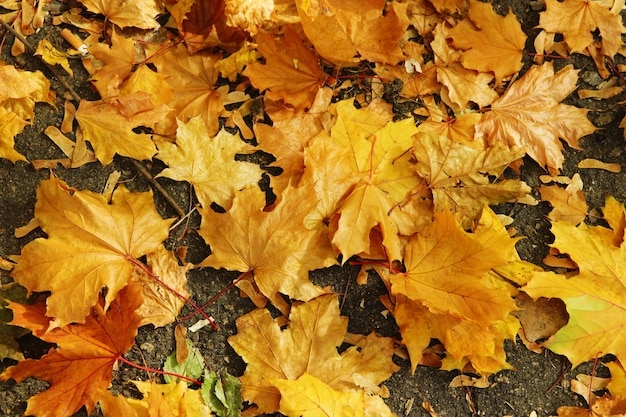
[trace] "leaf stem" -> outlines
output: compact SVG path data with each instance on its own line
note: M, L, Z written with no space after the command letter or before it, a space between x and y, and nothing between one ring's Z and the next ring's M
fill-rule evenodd
M119 361L124 363L135 368L145 371L163 375L167 375L183 379L187 381L201 386L202 382L186 376L177 374L172 372L164 371L140 365L126 359L120 355L118 358Z

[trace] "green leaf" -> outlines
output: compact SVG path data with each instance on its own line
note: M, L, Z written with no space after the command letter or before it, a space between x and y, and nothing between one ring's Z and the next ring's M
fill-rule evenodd
M201 353L193 344L190 340L186 339L185 341L188 347L189 353L185 360L182 363L178 363L176 357L176 351L169 355L164 364L164 371L173 373L194 379L198 379L204 371L205 363ZM180 378L168 375L164 375L164 378L167 383L173 382L178 382Z
M220 417L239 417L241 414L241 406L242 402L241 393L241 383L239 379L227 373L218 376L215 372L205 372L205 379L201 389L202 396L206 404Z

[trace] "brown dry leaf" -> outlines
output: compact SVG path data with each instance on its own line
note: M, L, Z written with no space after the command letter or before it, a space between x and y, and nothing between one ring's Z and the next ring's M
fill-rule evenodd
M480 72L494 72L496 85L500 83L503 79L517 73L522 67L522 53L525 47L526 36L522 30L520 24L514 14L510 12L505 16L500 16L494 12L491 4L478 2L474 0L470 4L468 16L450 30L449 35L453 40L452 47L463 50L462 63L464 67L476 70Z
M145 270L135 267L132 280L141 286L144 302L136 312L142 318L141 325L152 324L157 328L174 322L185 302L182 297L189 298L190 294L187 289L187 271L191 268L190 264L180 266L173 254L160 245L155 251L147 255L147 262L149 270L156 278L148 275Z
M542 340L550 337L566 324L569 318L564 303L558 298L549 298L542 297L535 301L521 290L516 297L516 304L521 310L511 313L519 319L523 332L523 339L527 346L531 349L541 352L538 343Z
M159 73L166 77L166 81L173 90L174 100L169 106L175 110L168 115L167 122L158 123L159 133L173 134L177 128L176 119L187 122L194 117L199 116L204 122L207 128L207 133L212 137L219 131L219 122L218 118L223 109L222 97L213 87L218 77L214 65L221 57L207 54L202 52L190 55L184 45L179 44L154 57L151 61L156 65Z
M359 62L359 58L375 62L394 65L405 59L399 44L409 23L406 13L406 6L394 1L388 4L388 8L384 11L386 4L385 0L365 0L348 4L341 0L296 0L296 2L305 34L315 47L316 51L325 59L337 65L353 65Z
M153 105L149 94L140 92L127 95L95 101L81 101L75 115L77 121L86 140L92 144L97 159L104 165L111 163L115 154L126 156L139 160L151 159L157 150L148 133L136 133L132 130L141 126L153 128L157 122L165 117L168 111L167 105Z
M440 211L448 207L455 211L464 228L470 228L486 204L495 204L522 199L530 193L531 188L522 181L510 179L497 182L491 182L489 175L499 177L508 164L524 155L523 149L510 149L501 144L481 149L469 144L456 142L441 136L429 134L415 136L413 152L417 162L415 166L417 173L425 179L432 193L435 210Z
M585 53L586 49L594 44L594 36L592 32L599 31L602 55L613 57L623 45L621 35L626 32L619 13L613 13L607 6L600 3L586 0L566 0L562 2L555 0L546 0L546 10L540 14L539 26L549 32L561 33L571 52Z
M589 110L559 103L576 88L578 71L571 66L567 66L555 74L552 63L546 63L540 66L533 66L520 78L513 83L503 95L492 103L490 111L484 113L482 121L476 125L476 138L486 138L491 145L501 141L511 147L523 148L528 155L555 175L562 166L564 158L562 152L563 148L559 138L564 139L571 147L579 149L578 140L583 136L593 133L596 129L586 116Z
M326 267L336 263L336 259L326 236L320 230L310 230L304 227L304 218L311 209L312 202L309 190L289 187L284 190L281 201L270 211L264 211L265 203L265 195L257 188L247 188L236 195L231 209L224 213L217 213L208 207L200 210L202 221L199 233L211 247L212 253L199 265L252 273L256 284L262 293L278 306L285 305L280 293L299 300L309 300L328 291L309 282L308 274L311 270Z
M176 144L165 142L158 143L159 152L156 157L169 166L157 176L170 178L177 181L186 181L193 185L199 202L205 208L209 208L213 201L225 209L229 209L236 191L257 184L261 177L262 171L257 164L235 160L235 154L252 153L254 148L242 141L239 137L222 130L214 137L210 137L206 132L205 124L198 116L185 123L179 122L177 133Z
M35 216L48 237L35 239L23 248L20 261L12 273L15 280L32 292L52 291L47 300L47 315L54 318L55 326L62 326L72 322L83 323L92 306L96 304L101 288L107 287L106 308L119 291L129 282L136 259L157 249L168 236L170 221L162 219L155 209L152 193L131 193L121 185L114 194L110 205L103 195L77 190L55 178L41 182L37 190L37 203L35 207Z
M348 391L364 389L354 381L356 375L375 386L379 385L393 374L399 368L392 361L394 346L393 339L378 337L373 333L363 338L340 355L336 348L344 342L348 321L347 317L341 316L336 294L328 294L316 298L305 303L297 302L292 307L287 328L283 330L277 320L273 318L267 309L257 309L237 319L238 334L229 338L229 343L247 363L245 374L241 378L243 399L257 404L259 412L274 412L280 408L281 396L279 390L275 388L275 380L294 381L306 373L315 377L337 391Z
M327 77L320 67L318 56L305 46L296 32L287 26L283 39L277 39L272 32L262 32L257 36L258 50L266 60L265 64L253 63L248 65L243 74L249 78L253 86L262 91L267 90L265 97L272 100L283 100L287 105L291 106L298 112L311 108L319 89L324 83Z
M154 29L159 26L156 17L162 12L154 0L137 0L130 2L123 0L79 0L91 12L104 15L106 19L122 28L129 27L135 27L143 29Z

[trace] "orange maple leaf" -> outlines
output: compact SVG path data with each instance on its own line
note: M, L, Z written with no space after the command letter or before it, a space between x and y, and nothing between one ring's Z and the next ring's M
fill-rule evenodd
M505 78L514 74L522 68L522 53L525 47L526 37L514 14L510 13L503 17L494 12L491 4L475 1L471 1L468 16L451 29L449 35L453 39L452 47L463 50L462 64L467 68L475 69L481 72L494 72L497 85Z
M166 81L173 88L174 101L168 105L174 109L168 116L167 125L162 133L174 133L177 127L176 119L187 122L194 117L198 116L205 122L209 135L213 136L219 131L219 122L218 118L223 109L223 101L221 96L213 87L219 75L213 66L221 57L201 52L190 56L184 45L178 44L155 56L149 61L156 65L158 72L166 77Z
M255 282L262 293L277 306L284 306L284 301L279 293L301 300L309 300L328 291L312 284L308 278L309 271L335 264L336 260L327 238L320 230L309 230L304 225L304 219L312 205L308 189L290 187L285 188L279 203L269 212L264 211L265 203L265 196L257 187L244 189L235 198L231 209L223 214L217 213L210 208L201 209L202 221L199 233L211 247L212 254L199 265L253 273Z
M547 31L555 33L562 33L565 41L572 52L584 53L586 49L594 44L594 36L592 32L599 31L602 54L613 57L623 45L621 35L626 32L619 11L614 12L599 2L584 0L567 0L560 2L556 0L546 0L546 11L540 13L540 19L539 26Z
M626 214L622 205L611 198L606 202L605 217L613 230L600 226L588 226L584 223L576 227L568 222L554 221L551 229L556 239L551 246L568 255L579 267L579 274L569 278L549 272L537 272L523 290L534 298L545 297L561 298L565 302L570 321L543 344L547 347L560 354L567 356L573 366L595 357L599 352L614 354L623 364L626 360L626 301L623 290L626 282L622 267L626 264L626 250L624 250L624 221Z
M484 113L483 118L475 127L475 138L485 137L491 145L502 141L512 147L524 148L528 155L540 164L556 174L562 166L564 158L562 153L563 147L558 138L563 138L571 147L579 149L578 139L597 130L586 116L589 110L559 103L576 89L578 71L569 66L562 69L555 74L551 63L546 63L540 66L533 66L519 79L509 86L504 95L494 101L491 106L491 111Z
M94 69L91 75L91 80L93 84L102 98L114 97L118 95L121 84L133 74L133 67L137 64L135 42L132 38L119 35L115 30L111 35L111 46L104 43L96 43L89 47L89 51L99 62L95 65L91 65Z
M149 94L141 92L95 101L81 101L75 115L77 121L86 140L92 144L96 158L104 165L111 163L115 154L126 156L139 160L150 159L156 152L156 148L149 134L143 133L136 133L132 130L141 126L153 128L158 121L166 116L168 109L164 104L154 105Z
M254 87L262 91L267 90L265 97L272 100L282 100L287 104L291 106L298 112L311 108L316 95L319 89L324 83L327 77L320 67L317 55L304 45L297 33L287 26L283 39L277 39L273 33L261 32L257 37L258 49L266 60L265 64L255 63L248 65L243 74L249 78Z
M99 292L104 286L108 289L106 306L130 280L135 259L153 251L167 238L171 221L162 219L154 207L152 193L132 193L122 186L118 188L109 204L103 195L87 191L80 191L70 187L62 181L54 178L42 182L37 190L37 203L35 207L35 216L49 237L35 239L23 248L21 257L12 274L16 281L31 291L41 292L48 291L52 293L47 299L47 315L54 318L54 323L60 327L72 322L82 323L93 305L97 302Z
M296 2L305 34L315 47L316 51L324 58L338 65L354 65L358 60L357 56L370 61L392 64L396 64L406 58L398 46L409 23L406 13L407 6L394 2L389 3L387 8L384 0L366 0L348 4L340 0L313 1L297 0Z
M106 19L122 28L130 26L145 29L153 29L158 27L157 16L161 11L154 0L139 0L130 2L123 0L80 0L87 9L91 12L104 15Z
M142 303L141 291L138 286L130 285L120 291L107 310L104 297L99 297L99 301L91 310L84 324L71 324L61 328L49 329L49 318L45 316L45 306L42 300L34 305L24 305L10 302L9 306L13 311L13 324L31 329L38 337L50 343L54 343L58 346L39 359L26 359L4 371L0 376L2 380L14 379L19 382L31 376L49 382L50 386L47 390L30 398L25 414L43 417L69 417L85 405L88 413L92 411L101 394L100 390L106 390L111 382L113 368L117 360L133 345L140 319L135 311Z
M245 374L241 377L243 397L258 406L259 412L273 412L279 410L281 399L277 381L293 381L308 373L337 391L349 391L364 390L368 394L400 368L392 362L394 340L377 336L373 333L363 337L353 346L339 354L336 348L344 342L347 329L348 319L340 315L336 293L318 297L305 303L297 302L292 307L287 328L283 330L267 309L257 309L237 319L238 334L229 338L229 343L247 363Z

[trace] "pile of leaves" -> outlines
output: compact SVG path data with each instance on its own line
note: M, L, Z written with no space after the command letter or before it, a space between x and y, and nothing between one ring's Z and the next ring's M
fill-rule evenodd
M580 178L560 177L564 146L578 148L579 139L596 131L585 110L561 102L577 89L578 71L565 60L571 53L591 56L606 87L587 93L606 98L622 92L620 66L614 63L626 32L620 13L624 1L546 0L534 42L536 57L523 56L529 40L513 14L498 15L490 4L477 1L387 1L293 0L84 1L63 3L2 0L3 18L17 35L29 35L45 24L66 28L57 46L44 39L37 46L14 40L15 55L31 49L57 71L73 75L69 60L80 59L100 99L88 101L70 90L64 98L55 95L43 73L25 71L0 62L0 157L16 163L27 159L14 149L14 138L33 120L35 103L63 103L66 119L44 131L68 156L62 159L30 161L36 169L111 163L116 155L140 161L156 159L168 166L157 176L191 184L203 222L197 231L210 247L211 254L196 266L185 262L184 247L165 248L163 243L180 223L157 214L151 192L131 192L113 176L104 194L74 188L52 175L38 186L34 220L25 232L39 226L47 236L27 243L21 254L2 261L15 282L4 287L3 331L19 326L57 347L39 359L23 359L12 339L2 343L2 356L21 360L0 375L0 379L20 381L31 376L50 382L50 388L28 400L27 415L70 416L84 405L90 412L98 401L105 415L239 415L242 399L246 404L245 415L278 412L291 416L393 416L383 399L392 394L382 385L398 368L391 358L402 346L414 369L419 363L484 375L509 368L503 343L519 334L531 349L547 348L566 356L574 366L607 352L615 355L607 396L587 399L596 416L622 415L626 407L623 363L626 359L625 243L626 213L623 204L609 198L603 210L604 226L586 226L587 208ZM175 321L186 302L214 326L212 319L190 300L186 287L186 271L197 266L241 272L234 284L259 308L237 319L238 333L228 340L248 366L240 378L208 372L182 326L177 327L178 351L163 365L167 383L135 382L144 399L123 398L107 392L114 368L132 346L140 325L164 326ZM340 315L338 295L309 281L310 271L348 262L362 265L361 283L373 269L389 289L383 301L399 326L401 339L347 333L348 318ZM540 195L552 204L553 253L544 263L560 266L563 273L550 272L519 258L515 246L520 237L507 216L495 214L489 206L507 202L537 204L530 187L516 177L525 155L544 167L548 175ZM567 306L563 326L534 337L522 323L541 305L532 301L559 298ZM19 287L40 295L31 303L16 302ZM620 168L590 159L583 166L613 170ZM560 417L588 412L562 407ZM46 11L53 5L63 6L53 18ZM395 87L395 103L384 100ZM280 315L269 314L270 303Z

